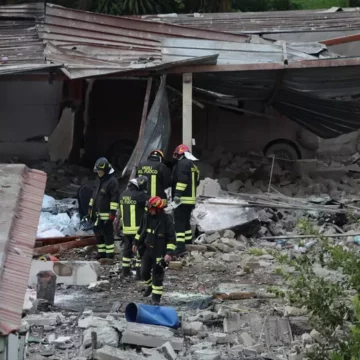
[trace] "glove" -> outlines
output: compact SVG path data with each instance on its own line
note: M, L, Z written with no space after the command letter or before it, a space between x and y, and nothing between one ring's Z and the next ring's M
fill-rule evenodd
M164 256L164 260L167 264L168 263L172 260L172 256L168 254Z
M177 196L175 196L173 200L176 204L179 204L181 201L179 197Z
M109 215L109 219L112 223L116 218L116 216L114 214L110 213Z

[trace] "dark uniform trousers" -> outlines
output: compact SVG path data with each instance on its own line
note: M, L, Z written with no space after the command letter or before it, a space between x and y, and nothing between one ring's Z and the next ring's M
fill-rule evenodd
M154 254L154 250L150 247L146 247L146 248L141 260L141 275L147 287L152 287L152 294L161 296L163 293L164 269L159 265L158 265L162 258L162 257L155 258Z
M124 239L125 237L124 243L122 265L123 268L129 268L131 267L131 263L134 256L132 249L132 247L134 243L135 234L124 234ZM135 269L139 269L141 266L141 260L138 253L137 253L135 257Z
M114 255L114 234L113 225L112 221L108 220L106 221L102 220L98 220L94 226L94 232L96 236L97 240L97 246L99 257L104 258L104 257L113 259Z
M179 250L184 250L185 244L192 244L192 232L190 222L192 212L195 206L191 205L179 205L174 211L174 216L176 236L176 240Z

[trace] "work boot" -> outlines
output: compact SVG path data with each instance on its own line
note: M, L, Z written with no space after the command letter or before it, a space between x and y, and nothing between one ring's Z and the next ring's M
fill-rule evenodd
M138 281L142 280L141 279L141 275L140 268L136 268L136 274L135 279Z
M155 305L160 305L161 297L161 295L157 294L152 294L152 304Z
M124 267L122 268L123 276L125 277L129 277L131 276L131 272L130 267Z
M143 295L143 297L149 297L151 295L152 291L152 287L150 286L148 286L144 292Z

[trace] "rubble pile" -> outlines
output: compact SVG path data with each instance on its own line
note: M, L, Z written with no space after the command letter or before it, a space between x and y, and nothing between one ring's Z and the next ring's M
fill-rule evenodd
M326 162L316 159L310 159L294 161L282 160L276 160L272 165L272 159L253 154L246 157L229 152L220 146L212 151L205 149L197 156L202 160L198 164L202 176L218 180L222 190L237 193L260 194L269 192L270 176L272 189L286 196L300 198L312 195L328 194L334 199L338 200L350 195L356 195L360 189L360 153L356 154L341 163L330 160Z
M147 304L148 299L142 297L143 284L122 276L120 263L93 267L84 274L84 262L77 261L84 256L83 249L60 252L57 266L36 262L44 270L53 269L57 276L57 286L54 305L43 307L30 291L25 305L28 310L22 326L29 329L27 352L29 360L93 359L104 360L140 359L163 360L246 360L304 360L323 340L317 331L309 325L306 310L292 307L269 291L269 287L282 290L286 288L273 255L274 248L284 254L303 253L317 248L316 235L303 235L310 233L336 237L336 243L358 252L360 248L360 225L357 220L359 211L355 199L344 185L357 182L356 173L347 171L337 180L312 175L319 166L312 161L296 162L295 167L302 166L302 177L297 177L296 170L274 163L271 193L267 192L272 163L263 158L260 165L255 160L222 154L220 158L203 166L208 170L198 189L199 198L191 220L196 238L193 245L187 245L188 254L185 258L171 262L165 277L162 305L174 307L182 323L177 331L166 327L126 322L124 312L130 302ZM45 195L39 226L39 237L43 232L57 230L63 235L77 234L79 220L76 201L69 199L57 200ZM342 274L325 270L315 263L313 271L329 280L339 278ZM116 259L122 256L118 242L118 252ZM314 192L315 184L324 184ZM332 191L337 191L338 199L334 199ZM311 183L302 185L309 178ZM50 222L54 227L45 228ZM33 282L37 281L35 271Z

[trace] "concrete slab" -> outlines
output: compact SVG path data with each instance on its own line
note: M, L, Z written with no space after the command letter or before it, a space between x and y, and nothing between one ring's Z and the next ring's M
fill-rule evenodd
M182 350L183 346L183 339L181 338L175 337L173 331L165 327L148 325L133 323L128 323L127 329L123 332L121 340L121 344L128 344L141 346L148 347L160 347L166 343L170 342L174 350L178 351Z
M42 271L51 271L57 276L56 283L62 283L66 285L72 285L85 286L97 281L100 264L95 261L66 261L58 262L33 260L32 263L28 282L28 286L32 287L36 287L37 281L37 274Z
M290 345L293 340L292 333L290 325L288 318L268 317L265 326L265 335L266 341L268 346L277 346Z
M65 320L65 317L60 313L42 313L40 314L32 314L28 315L23 319L31 326L49 326L58 325L62 324Z

